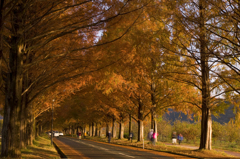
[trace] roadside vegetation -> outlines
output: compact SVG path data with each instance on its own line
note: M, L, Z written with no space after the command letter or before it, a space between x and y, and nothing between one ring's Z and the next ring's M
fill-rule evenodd
M156 144L154 147L150 142L146 140L144 144L144 148L146 149L159 151L160 152L164 152L172 154L187 156L192 157L203 158L207 157L208 158L218 158L234 157L226 154L227 153L217 151L215 150L194 150L186 148L173 146L168 146L161 142L156 143ZM113 139L111 140L111 144L114 144L128 146L141 148L140 150L142 149L143 145L142 142L138 142L135 138L131 143L128 139L124 138L125 139ZM105 137L91 137L87 136L86 139L103 142L108 142L108 139Z
M72 134L89 132L89 136L101 136L110 131L113 138L125 139L133 131L136 140L141 143L150 128L159 135L158 140L169 142L173 131L183 134L186 143L197 144L200 150L211 150L213 144L238 150L239 139L240 109L240 33L240 3L236 0L222 0L218 1L200 0L113 0L66 0L62 1L56 0L0 0L0 28L1 32L0 41L0 113L3 114L1 153L1 157L22 158L21 150L37 143L33 141L38 134L51 129L58 130L64 130L65 134ZM172 124L158 120L161 115L170 112L170 109L199 119L199 122L192 124L181 122ZM217 116L232 106L235 117L232 121L224 125L212 124L212 115ZM136 127L132 128L134 122Z
M158 126L158 136L156 146L152 146L151 142L147 139L147 135L150 128L150 124L149 121L145 121L144 126L144 147L147 149L152 149L166 152L175 154L179 154L196 157L225 157L229 156L223 152L218 151L221 150L227 150L231 151L240 152L239 140L240 136L240 131L237 124L236 124L231 120L227 123L223 124L213 121L213 132L212 145L214 150L210 151L211 150L198 150L175 146L169 146L171 143L171 136L174 131L183 135L184 139L181 145L185 145L199 147L200 139L200 131L201 123L199 122L189 123L191 122L177 120L173 122L164 120L159 118L157 128ZM125 124L124 134L124 138L120 139L117 137L111 139L111 143L136 147L142 148L143 146L142 142L137 141L138 126L136 122L132 121L133 140L133 142L128 141L129 133L129 123ZM88 136L85 138L92 140L104 142L108 142L108 139L106 137L106 127L103 127L101 130L100 136ZM116 132L116 136L119 136L119 131L118 124L117 122L115 126ZM78 136L74 133L70 134L66 134L66 136L75 137ZM86 129L87 134L89 134L89 126Z
M37 158L50 159L59 159L60 157L56 150L54 146L51 146L51 141L47 135L45 134L41 135L43 136L39 136L33 141L33 145L29 146L27 146L27 148L21 150L22 155L22 159L33 159Z
M159 135L158 137L158 141L164 142L171 143L171 135L173 131L177 131L175 132L180 133L185 137L182 143L183 144L191 145L199 147L200 135L200 130L201 126L200 122L191 123L187 122L182 122L178 120L176 121L172 124L168 121L163 120L158 123L160 129L159 129L158 133ZM228 123L222 124L213 121L212 140L212 145L213 149L220 149L233 151L240 152L240 132L239 128L237 124L234 124L234 122L230 120Z
M181 144L184 145L194 146L199 147L200 141L200 133L201 123L196 121L192 123L185 121L175 120L177 121L169 121L159 118L158 119L158 125L157 123L158 131L157 144L165 143L167 144L171 144L172 140L171 136L173 132L181 133L183 135L184 139ZM227 123L223 124L213 121L212 126L213 126L212 139L212 145L213 149L229 150L230 151L240 152L240 130L237 124L231 120ZM137 133L138 135L138 127L137 123L133 119L131 131L133 132L133 140L136 142L138 138ZM151 128L150 125L150 121L146 120L144 123L144 140L148 142L147 135ZM104 138L108 132L108 128L102 127L100 131L97 136L102 136L101 140L108 140ZM123 142L129 138L129 124L127 121L124 126L125 126L124 133L124 137ZM116 133L112 141L122 141L119 138L119 123L115 123L115 127ZM71 132L66 130L65 135L67 136L76 137L76 128L74 133L68 134ZM85 130L89 137L90 130L91 132L91 127L86 127ZM141 144L143 142L137 142ZM90 137L92 136L90 133Z
M161 143L172 143L172 132L175 132L180 133L183 135L184 139L181 144L186 145L196 146L199 147L200 139L200 133L201 123L199 122L189 123L191 122L177 120L173 122L164 120L163 119L159 119L157 127L158 127L158 136L157 141ZM213 121L212 144L213 149L219 149L240 152L240 130L237 124L236 124L231 120L227 123L223 124ZM132 122L133 140L137 140L137 126L136 122ZM149 124L146 120L145 124L144 137L145 141L147 141L147 135L149 131L150 127L150 122ZM128 138L129 137L128 133L129 131L128 127L129 127L127 122L126 127L126 128L124 132L124 138ZM117 127L117 134L119 133L119 129ZM102 129L105 130L105 128Z

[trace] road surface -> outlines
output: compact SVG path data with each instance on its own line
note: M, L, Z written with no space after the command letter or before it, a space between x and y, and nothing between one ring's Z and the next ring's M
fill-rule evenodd
M58 137L60 138L55 138L54 141L65 155L66 155L66 157L71 159L75 158L90 159L175 159L173 158L180 159L184 159L189 157L175 155L162 152L159 152L132 147L129 147L111 144L87 140L79 140L74 138L62 137Z

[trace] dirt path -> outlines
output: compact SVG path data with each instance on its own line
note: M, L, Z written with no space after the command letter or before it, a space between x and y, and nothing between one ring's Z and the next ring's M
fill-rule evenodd
M220 152L224 152L229 155L240 158L240 153L239 152L235 152L226 150L214 149L215 150ZM165 145L178 147L182 147L192 149L196 149L200 148L196 146L184 145L180 145L176 144L178 145L173 145L169 143L165 143Z

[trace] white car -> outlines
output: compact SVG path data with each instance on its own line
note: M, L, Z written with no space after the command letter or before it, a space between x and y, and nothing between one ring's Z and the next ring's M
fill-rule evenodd
M58 137L59 136L59 132L57 131L56 130L53 134L54 137Z
M63 136L63 132L59 132L59 136Z

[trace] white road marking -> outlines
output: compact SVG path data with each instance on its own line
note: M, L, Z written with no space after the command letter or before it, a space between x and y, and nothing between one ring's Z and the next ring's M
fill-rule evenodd
M135 157L124 154L122 153L118 153L120 154L128 157L135 158Z
M110 150L105 148L95 146L95 145L85 143L81 141L72 139L68 139L71 140L75 142L80 142L81 143L89 146L92 147L103 150L108 151ZM125 154L112 151L110 152L113 154L119 154L127 157L134 158L136 157L130 156Z
M100 148L100 149L108 151L108 149L102 148Z

